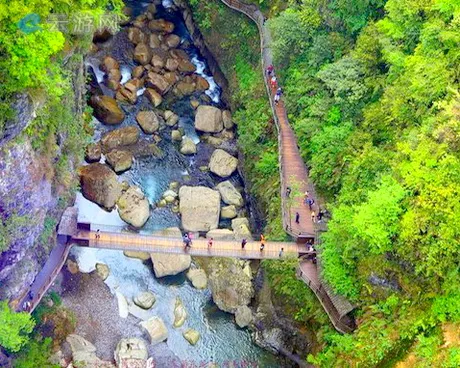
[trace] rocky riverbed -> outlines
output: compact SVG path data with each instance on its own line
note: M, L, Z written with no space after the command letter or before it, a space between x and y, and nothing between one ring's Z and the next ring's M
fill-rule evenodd
M178 12L156 3L129 2L130 19L118 33L95 44L87 60L88 73L91 77L89 102L94 114L94 140L86 149L86 162L79 169L82 192L76 196L80 222L90 222L94 228L181 237L184 232L218 239L239 239L251 237L251 228L242 180L238 172L239 161L236 145L236 128L229 110L220 99L220 90L190 38ZM255 345L247 328L254 323L253 313L248 306L254 297L253 274L249 262L232 259L216 259L202 263L185 255L145 254L74 247L71 254L76 263L63 272L61 291L64 305L75 312L78 320L76 334L67 338L68 349L73 357L87 362L87 366L123 366L122 359L129 359L132 367L143 366L173 367L176 361L207 366L243 366L277 367L282 365L274 356ZM198 265L206 263L205 270Z

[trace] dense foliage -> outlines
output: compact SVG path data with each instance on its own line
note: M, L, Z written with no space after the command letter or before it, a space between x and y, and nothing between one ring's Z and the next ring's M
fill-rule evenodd
M35 325L34 321L28 313L16 313L10 309L6 301L0 301L0 346L11 352L18 352L28 341L28 336L32 331Z
M458 199L460 184L459 120L460 95L458 90L460 31L460 5L453 0L360 0L356 1L338 0L253 0L265 13L272 32L276 69L284 89L291 123L296 130L302 155L310 169L310 175L332 214L328 232L323 237L322 254L323 276L336 291L346 296L357 305L356 318L358 327L353 335L340 335L328 327L318 329L317 334L323 346L322 351L308 359L322 367L350 367L393 366L396 361L403 360L407 366L427 366L452 367L460 365L460 267L460 203ZM269 125L259 125L258 95L248 86L260 84L252 75L260 71L252 59L241 56L252 38L234 35L233 20L216 1L200 2L191 0L207 36L222 37L224 46L217 58L227 61L224 66L230 77L232 92L250 91L252 98L236 102L241 148L251 162L246 164L256 194L263 199L266 192L264 181L276 177L276 149L266 150L267 137L276 146ZM295 280L279 276L293 273L292 265L265 263L265 267L275 292L287 301L287 309L297 320L302 314L300 308L288 308L304 303L308 313L314 314L314 301L308 293L292 293L296 288ZM265 207L268 217L268 230L273 222L274 206L279 204L279 198ZM227 49L228 33L239 39ZM223 16L232 27L226 28L218 18ZM282 230L278 225L276 233L281 234Z

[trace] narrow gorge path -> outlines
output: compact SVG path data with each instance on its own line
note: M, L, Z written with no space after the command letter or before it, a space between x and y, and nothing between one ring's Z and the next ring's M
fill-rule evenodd
M308 171L299 151L296 136L289 123L284 102L274 103L275 89L271 88L265 74L266 68L274 63L271 48L271 34L265 23L265 17L255 4L246 4L237 0L220 0L226 5L232 9L244 14L257 24L261 41L261 66L264 80L278 134L279 162L280 171L283 225L286 232L296 240L313 238L317 241L319 231L325 230L324 224L313 221L312 214L304 201L303 194L308 191L309 195L314 198L316 203L319 203L317 199L315 189L308 176ZM326 285L321 281L318 267L309 256L301 260L299 267L298 275L311 289L315 294L329 317L336 330L342 333L351 333L353 329L353 321L348 315L354 308L346 299L336 294ZM291 197L286 196L286 191L288 187L292 189ZM300 222L295 224L296 213L300 214ZM312 209L316 214L320 210L316 207Z

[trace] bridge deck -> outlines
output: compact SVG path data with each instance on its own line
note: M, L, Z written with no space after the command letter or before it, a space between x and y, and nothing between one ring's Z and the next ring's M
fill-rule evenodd
M260 252L260 242L249 241L242 250L241 242L233 240L214 240L212 246L208 248L208 240L203 238L194 239L190 248L185 249L182 238L166 237L162 237L151 235L145 235L132 233L100 232L100 238L96 239L96 231L81 230L72 238L79 243L86 243L89 247L136 251L141 251L151 253L188 254L196 256L223 257L234 257L250 259L277 259L289 257L298 257L299 255L308 254L308 248L304 245L293 243L272 242L266 241L264 250ZM279 254L283 247L284 250L281 258Z

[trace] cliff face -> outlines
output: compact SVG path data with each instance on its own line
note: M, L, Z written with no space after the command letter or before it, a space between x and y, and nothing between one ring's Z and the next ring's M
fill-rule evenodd
M71 200L70 187L75 183L72 179L65 183L59 181L56 174L58 170L66 172L67 177L72 178L74 162L79 160L77 155L64 149L67 142L65 135L51 136L44 149L40 152L35 150L28 135L23 130L31 124L41 106L33 102L26 94L18 95L13 106L16 112L16 118L8 123L0 142L0 299L9 299L13 301L25 293L46 260L54 244L54 230L66 205L66 201ZM71 117L80 120L84 101L85 83L83 61L80 54L66 69L71 72L75 102ZM60 159L62 155L66 155L64 168ZM48 103L44 101L40 105Z

